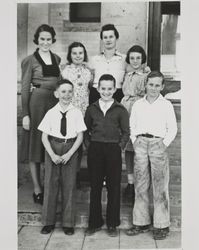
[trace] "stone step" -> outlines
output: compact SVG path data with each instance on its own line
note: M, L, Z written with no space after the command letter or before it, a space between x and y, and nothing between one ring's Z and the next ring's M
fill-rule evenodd
M18 225L41 225L41 205L33 203L31 189L32 191L32 184L27 184L22 186L18 190ZM85 227L87 226L89 206L89 192L90 188L85 185L81 189L77 191L76 214L76 227ZM181 230L181 198L180 187L177 185L171 186L170 187L170 203L171 225L171 230L176 231ZM121 198L121 223L120 228L128 228L131 223L131 218L132 206L131 201L124 197L123 192L125 185L122 185ZM106 208L106 188L103 188L102 197L103 214L105 214ZM61 207L59 202L57 210L57 222L60 226L60 215ZM152 204L151 209L152 211Z

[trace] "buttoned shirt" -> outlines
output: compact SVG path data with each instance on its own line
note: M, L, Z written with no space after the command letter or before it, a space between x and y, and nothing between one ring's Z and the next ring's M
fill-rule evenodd
M103 74L111 74L116 80L116 88L122 88L122 84L125 72L125 69L126 65L125 60L126 56L116 51L114 55L110 58L108 59L106 58L104 53L92 57L89 63L89 67L93 70L94 70L94 82L93 87L97 88L99 79Z
M100 108L104 114L105 115L107 111L111 106L113 104L114 100L107 102L102 101L104 100L99 99L99 104Z
M134 103L131 113L130 120L130 130L131 132L130 137L133 143L136 139L136 135L147 133L163 138L163 142L167 147L175 137L177 132L177 126L175 114L174 109L170 101L167 100L160 94L158 98L152 103L149 103L146 98L146 95L142 98Z
M60 138L64 139L75 138L79 132L82 132L86 130L86 125L85 125L83 116L81 111L73 106L74 105L70 104L69 105L66 110L63 110L59 103L56 105L46 113L46 114L38 127L39 130L49 135ZM66 136L63 136L60 131L62 115L61 112L63 113L66 112L66 121L67 132Z

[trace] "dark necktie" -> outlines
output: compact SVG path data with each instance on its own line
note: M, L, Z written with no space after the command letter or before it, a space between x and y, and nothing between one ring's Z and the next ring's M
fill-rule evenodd
M63 136L66 136L66 113L68 112L63 113L60 111L62 115L61 122L61 126L60 131Z

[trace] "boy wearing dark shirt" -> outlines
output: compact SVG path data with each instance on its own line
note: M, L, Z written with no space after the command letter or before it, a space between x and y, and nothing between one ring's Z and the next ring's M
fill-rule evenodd
M104 178L106 178L106 183L108 195L106 218L106 222L108 229L108 234L111 236L117 236L117 232L116 228L120 223L120 186L122 165L121 150L125 148L125 146L129 139L129 118L126 109L119 103L113 99L113 94L116 92L115 79L112 75L104 74L99 79L98 91L101 97L98 101L89 106L85 115L85 122L88 130L86 134L86 139L89 138L90 144L88 148L88 166L91 186L90 199L90 206L89 223L87 231L86 230L87 235L91 235L100 229L104 222L102 216L101 196Z

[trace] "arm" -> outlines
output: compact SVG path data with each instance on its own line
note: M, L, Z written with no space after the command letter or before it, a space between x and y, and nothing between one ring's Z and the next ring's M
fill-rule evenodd
M128 87L129 83L129 78L127 72L124 77L124 83L123 81L122 89L124 96L129 95L129 91Z
M84 143L86 148L88 149L90 142L90 131L92 124L92 119L90 113L90 109L87 108L85 115L85 119L84 119L87 129L84 133Z
M21 79L22 85L21 91L22 105L22 117L23 115L22 124L24 129L28 130L30 129L30 125L29 108L30 90L31 86L32 76L32 56L29 56L23 60L21 65L22 71L22 81Z
M130 132L129 127L129 117L128 113L126 109L125 108L123 112L121 112L120 121L121 134L122 134L120 142L120 147L121 145L122 151L124 149L126 145L129 140L129 136Z
M90 73L90 79L88 85L89 90L93 85L94 79L94 71L88 68L88 69Z
M72 147L67 153L61 156L62 162L62 163L66 164L70 159L72 156L76 151L79 147L83 141L83 132L80 132L77 134L77 138Z
M166 130L166 134L163 140L163 143L168 147L169 145L174 139L177 133L177 125L174 109L171 103L168 100L169 104L168 102L167 113L167 118L166 122L167 122L166 126L167 132Z
M57 164L61 163L62 160L60 156L55 154L54 151L53 151L48 138L48 134L47 134L43 132L42 135L42 142L47 152L51 158L53 162L57 165Z
M132 107L130 118L130 138L133 144L135 142L136 138L136 132L135 134L136 128L136 123L137 119L136 116L137 118L136 114L136 110L135 106L136 108L136 102Z
M136 95L142 97L145 95L145 89L146 79L147 75L146 74L142 76L141 77L140 81L137 82L136 87Z

